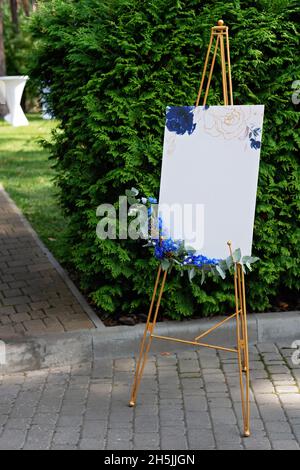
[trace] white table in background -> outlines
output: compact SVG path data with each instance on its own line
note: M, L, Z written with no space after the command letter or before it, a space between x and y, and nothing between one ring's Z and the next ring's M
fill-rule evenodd
M0 89L1 98L7 105L9 112L4 118L8 123L15 127L22 126L26 126L29 124L27 119L21 107L21 101L23 93L26 83L29 78L28 76L4 76L0 78L1 91Z

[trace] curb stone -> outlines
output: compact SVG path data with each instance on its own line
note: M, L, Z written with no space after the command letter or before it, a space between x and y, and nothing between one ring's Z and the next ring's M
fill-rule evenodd
M99 359L108 358L115 358L137 354L140 342L145 327L144 323L131 327L125 326L107 327L97 330L85 330L67 333L51 334L38 337L25 338L8 340L6 344L6 364L0 367L0 374L22 372L66 365L74 365ZM293 341L300 338L300 312L251 314L248 321L250 345L260 342L274 342L285 340ZM168 322L158 323L155 332L160 335L178 337L185 339L191 339L210 328L224 318L205 319L179 322ZM230 321L211 334L207 339L208 343L221 345L235 347L236 328L235 321ZM154 340L152 346L152 353L175 351L182 351L185 346L172 342ZM197 348L189 346L189 350Z

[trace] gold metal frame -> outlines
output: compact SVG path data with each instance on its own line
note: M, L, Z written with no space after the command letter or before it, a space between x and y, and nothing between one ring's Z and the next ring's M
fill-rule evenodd
M250 436L250 379L248 333L246 304L245 283L243 269L241 263L235 263L234 278L235 303L236 309L235 313L231 315L191 341L165 336L156 335L154 332L165 286L167 277L167 271L163 271L161 266L159 266L145 329L141 344L139 356L137 363L136 368L129 406L133 407L136 403L138 393L144 370L153 339L170 341L222 351L233 353L237 354L239 369L239 374L241 393L242 411L245 437ZM224 26L224 22L220 20L217 26L212 28L211 36L196 104L197 107L200 102L208 67L209 60L212 50L214 39L216 40L212 60L205 92L203 105L206 104L218 49L220 47L224 103L224 105L233 104L228 27ZM236 319L237 348L230 348L208 344L199 341L206 337L214 331L232 319ZM230 253L232 256L232 249L231 242L228 243Z

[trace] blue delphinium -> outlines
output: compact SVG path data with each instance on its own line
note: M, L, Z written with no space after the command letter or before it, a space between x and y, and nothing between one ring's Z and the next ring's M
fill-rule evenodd
M157 204L157 199L152 197L149 197L148 200L149 203L153 204Z
M194 116L193 112L195 108L192 106L183 106L181 107L168 107L166 117L166 124L167 128L170 132L174 132L178 135L183 135L187 132L190 136L193 133L196 127L196 123L194 123Z
M183 262L183 265L190 265L198 267L202 267L206 265L213 265L215 266L219 264L220 260L218 259L213 258L209 258L203 255L199 255L193 254L191 255L186 255Z
M152 245L153 243L154 249L154 254L157 259L162 260L171 256L177 253L181 247L182 246L182 242L180 241L176 242L170 238L167 239L153 240Z

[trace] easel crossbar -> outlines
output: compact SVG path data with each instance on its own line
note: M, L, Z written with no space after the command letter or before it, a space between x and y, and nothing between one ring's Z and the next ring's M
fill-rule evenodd
M151 337L157 339L171 341L186 344L204 347L211 349L219 350L234 353L238 353L238 350L236 349L227 348L219 346L212 345L198 342L196 341L183 340L178 338L171 337L152 334L151 333Z
M222 326L229 321L234 318L236 318L237 314L241 313L241 310L240 310L236 313L235 313L224 320L220 322L202 334L196 337L195 340L196 341L203 338L207 336L211 333L217 329Z

